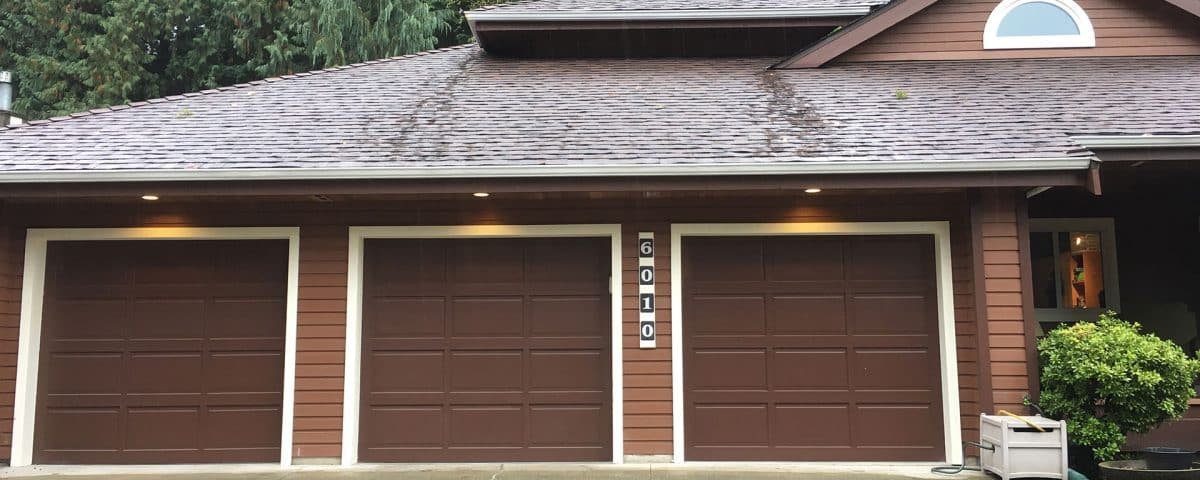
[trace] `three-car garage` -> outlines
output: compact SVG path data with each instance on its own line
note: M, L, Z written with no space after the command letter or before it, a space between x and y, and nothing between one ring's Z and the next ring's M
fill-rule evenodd
M664 331L674 374L669 376L675 461L941 461L957 437L953 350L947 348L945 223L892 227L880 223L869 227L672 225L662 281L669 284L670 298L659 302L677 332ZM619 225L544 226L351 227L347 280L345 410L342 420L342 463L539 462L623 462L623 350L623 324L637 294L622 290L620 277L637 258L621 256L622 233ZM149 233L115 229L94 239L83 229L63 235L32 233L34 249L41 248L40 335L36 377L15 430L15 453L39 464L109 464L290 462L299 229Z

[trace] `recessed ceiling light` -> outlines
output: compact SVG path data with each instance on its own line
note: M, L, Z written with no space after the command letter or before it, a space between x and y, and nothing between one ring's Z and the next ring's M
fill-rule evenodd
M805 192L810 194L821 193L823 189L817 188L808 188L804 190Z
M148 201L155 201L159 200L159 196L155 195L145 195L141 196L142 199Z
M481 198L485 198L490 196L490 193L486 192L477 192L472 194L474 197Z

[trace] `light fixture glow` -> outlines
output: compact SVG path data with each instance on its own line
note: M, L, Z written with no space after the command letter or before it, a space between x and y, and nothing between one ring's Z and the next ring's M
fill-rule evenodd
M810 194L821 193L823 189L817 188L808 188L804 190L805 192Z
M1075 242L1076 246L1081 245L1083 239L1081 238L1083 237L1077 237Z
M472 194L474 197L481 198L486 198L490 196L490 193L486 192L477 192Z
M159 200L159 196L155 195L144 195L141 197L143 200L150 201L155 201Z

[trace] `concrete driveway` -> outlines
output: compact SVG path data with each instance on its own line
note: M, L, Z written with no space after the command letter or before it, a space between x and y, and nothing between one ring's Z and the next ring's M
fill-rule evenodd
M473 464L469 465L362 465L351 467L310 466L286 468L267 466L77 467L32 467L0 469L0 477L27 480L43 479L134 480L144 479L199 480L522 480L819 480L829 479L852 480L880 480L986 478L977 472L965 472L961 476L948 477L929 473L929 465L748 464L642 464L610 465Z

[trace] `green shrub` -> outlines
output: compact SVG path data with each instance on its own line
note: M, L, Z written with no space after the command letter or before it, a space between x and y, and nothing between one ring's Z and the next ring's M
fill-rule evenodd
M1051 331L1038 345L1042 371L1040 404L1048 416L1067 420L1071 444L1092 448L1098 461L1113 460L1125 442L1127 434L1145 432L1166 421L1180 417L1188 407L1188 400L1195 395L1194 384L1200 372L1200 360L1191 358L1176 344L1142 332L1139 324L1122 321L1109 311L1096 322L1084 322Z

